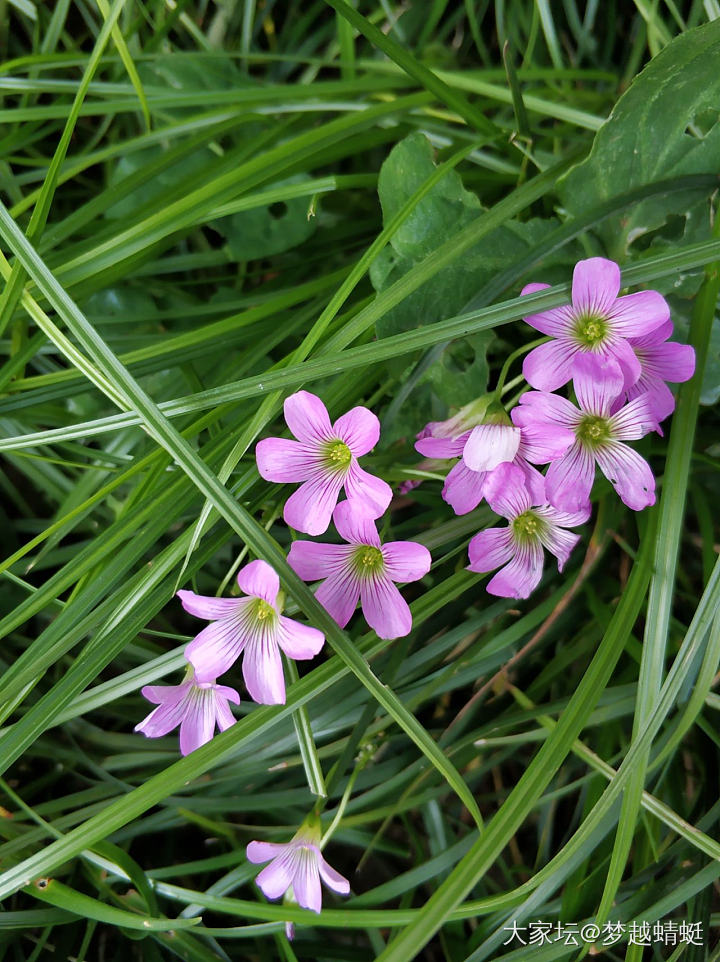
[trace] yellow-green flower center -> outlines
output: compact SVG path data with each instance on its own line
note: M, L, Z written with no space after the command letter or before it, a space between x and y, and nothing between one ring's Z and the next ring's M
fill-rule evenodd
M532 510L528 510L515 518L512 523L513 531L516 537L524 541L530 541L537 538L544 523Z
M370 577L382 571L384 567L384 561L382 552L380 548L369 545L362 545L356 550L353 559L355 568L358 574L362 577Z
M584 443L587 447L594 448L598 447L610 439L611 433L607 419L596 415L586 415L581 420L576 430L576 434L579 440Z
M576 318L574 331L575 339L584 347L591 349L602 343L606 339L608 332L607 320L599 315L587 314L582 314Z
M258 598L256 602L255 612L255 616L257 620L262 622L275 617L276 611L270 604L263 599Z
M324 453L327 465L331 470L344 470L350 465L352 458L352 453L347 444L339 440L335 440L326 444Z

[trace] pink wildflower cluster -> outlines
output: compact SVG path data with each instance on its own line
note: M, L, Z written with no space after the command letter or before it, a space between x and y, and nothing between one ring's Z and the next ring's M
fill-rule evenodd
M674 409L674 398L666 383L689 380L694 371L694 350L689 346L668 341L673 327L665 299L655 290L620 296L620 270L614 262L598 257L578 262L573 273L572 304L526 317L526 323L552 338L528 353L522 371L533 391L522 394L509 419L498 402L483 405L479 419L454 417L451 421L428 424L418 437L415 448L428 458L460 458L447 474L442 495L458 515L469 512L485 499L495 512L509 521L508 527L482 530L469 542L470 570L485 573L501 567L486 588L491 594L526 599L538 584L542 573L544 547L556 557L560 571L580 536L567 531L587 521L596 467L610 481L624 504L637 511L655 503L655 481L650 466L628 443L654 431L661 432L660 424ZM574 401L553 392L572 381ZM527 284L523 296L548 288L548 284ZM549 465L544 476L537 466Z

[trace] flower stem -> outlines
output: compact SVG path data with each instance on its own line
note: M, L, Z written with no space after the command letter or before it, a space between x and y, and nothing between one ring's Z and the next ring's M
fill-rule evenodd
M530 342L514 351L507 357L500 372L495 390L497 397L501 396L507 375L511 366L516 360L524 355L537 346L551 339L544 335L543 337Z

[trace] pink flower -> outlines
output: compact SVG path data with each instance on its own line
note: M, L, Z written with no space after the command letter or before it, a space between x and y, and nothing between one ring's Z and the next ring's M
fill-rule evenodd
M236 722L227 702L240 703L240 696L233 688L218 685L213 681L199 681L190 670L182 684L175 686L146 686L142 688L143 696L158 706L141 722L135 726L135 731L143 732L147 737L162 737L180 725L180 751L185 756L213 738L216 723L220 731L224 731Z
M364 617L380 638L391 639L408 635L412 626L410 609L393 582L406 583L420 579L429 571L431 560L430 552L424 546L408 541L394 542L381 545L372 514L361 501L354 499L339 503L332 515L338 531L348 544L343 545L296 541L291 546L287 561L300 577L307 581L325 579L316 592L317 599L342 628L348 623L360 599Z
M667 322L644 336L627 338L641 366L641 373L638 381L627 390L627 399L632 399L647 391L649 405L658 422L663 420L673 412L675 405L675 399L665 381L676 383L689 380L693 376L695 369L695 352L692 346L668 341L673 329L672 320Z
M655 503L655 479L647 462L623 441L640 438L658 425L644 393L611 415L612 403L623 393L623 375L612 359L585 355L576 359L574 385L580 408L558 395L541 392L529 392L521 397L519 406L512 411L513 421L522 427L527 442L529 460L541 463L551 459L548 455L565 442L566 452L551 462L545 479L547 498L551 505L563 511L579 511L587 504L595 475L595 463L610 481L625 504L636 511Z
M627 339L644 337L669 320L669 309L665 299L656 291L646 291L618 297L620 286L620 269L614 262L600 256L577 262L573 273L572 304L526 317L526 322L543 333L552 336L553 340L537 347L528 354L523 365L523 373L527 381L538 390L551 392L568 382L574 375L576 358L589 355L615 359L623 374L624 386L629 389L641 376L640 363ZM546 289L550 285L533 283L522 289L523 295Z
M291 897L301 906L320 914L322 904L321 879L327 887L339 894L346 895L350 892L349 882L329 865L322 855L319 845L319 833L304 825L289 843L281 844L258 841L251 841L247 847L247 859L254 864L270 862L257 876L256 882L268 899L278 899L291 888Z
M420 453L435 458L461 457L460 461L451 469L446 478L442 493L443 499L452 507L456 514L461 515L473 510L483 499L496 470L500 465L511 462L517 465L525 474L525 483L540 501L544 496L544 480L541 474L527 462L521 430L509 424L481 424L455 438L427 437L418 441L415 446Z
M178 591L183 607L191 614L212 621L185 649L185 656L195 669L198 678L204 680L222 675L243 654L243 676L249 693L255 701L264 704L285 704L285 686L280 649L291 659L310 659L319 653L325 636L318 630L281 615L277 604L279 577L266 561L258 560L245 566L237 575L238 584L248 597L230 599L200 596L188 591Z
M525 485L522 471L516 465L506 464L498 468L486 497L493 510L511 522L506 528L489 528L481 531L472 538L469 544L469 571L486 572L502 566L487 585L487 591L495 596L525 599L537 586L543 574L543 546L558 559L558 571L562 570L579 537L564 529L585 523L590 513L589 503L579 512L565 513L547 504L537 505Z
M331 425L326 407L318 397L306 391L299 391L285 400L284 409L286 423L298 441L271 438L260 441L256 448L258 471L264 479L276 482L303 482L286 502L283 515L286 523L297 530L313 535L327 531L340 491L344 488L348 498L360 498L375 512L374 517L379 517L390 503L392 492L388 484L360 469L357 459L372 449L379 439L380 425L376 416L365 407L355 407Z

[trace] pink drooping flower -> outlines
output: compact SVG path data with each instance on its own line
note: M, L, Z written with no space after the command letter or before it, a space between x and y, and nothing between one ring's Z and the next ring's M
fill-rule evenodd
M537 499L542 499L544 491L544 480L541 474L528 462L521 430L509 424L480 424L456 437L427 437L417 441L415 447L420 453L433 458L445 458L460 457L460 461L452 467L446 478L442 493L443 499L452 507L456 514L461 515L473 510L484 498L495 471L501 464L513 463L524 472L526 484Z
M276 482L303 482L286 502L283 515L286 523L297 530L313 535L323 534L327 529L340 493L343 487L348 498L360 498L374 511L376 519L386 510L392 497L392 490L387 483L360 468L357 459L371 450L379 439L380 425L376 416L365 407L355 407L331 424L326 407L318 397L306 391L299 391L285 400L284 409L286 423L297 440L271 438L260 441L256 448L258 471L264 479Z
M254 864L270 862L257 876L256 882L267 898L276 900L290 890L291 899L304 908L320 913L322 905L321 880L329 888L339 894L346 895L350 892L349 882L328 864L321 853L319 832L304 825L289 843L281 844L258 841L251 841L247 847L247 859Z
M317 599L342 628L348 623L360 600L364 617L380 638L389 639L405 636L411 631L412 623L410 609L393 582L406 583L421 579L429 570L432 560L427 548L414 542L404 541L381 544L373 515L361 501L354 499L339 503L332 516L338 531L348 544L344 545L296 541L291 546L287 561L300 577L307 581L324 580L316 592Z
M215 684L214 680L198 681L191 669L181 684L176 686L146 686L142 688L142 695L158 707L134 728L148 737L162 737L180 725L180 751L185 756L213 738L216 724L220 731L224 731L236 722L228 703L240 704L240 695L232 688Z
M587 504L594 479L596 462L626 505L634 510L641 510L655 502L655 480L649 465L639 454L623 442L640 438L658 426L645 393L611 414L613 404L623 391L623 374L612 359L585 355L576 359L574 385L580 408L558 395L544 392L528 392L521 397L519 406L512 410L513 421L522 428L527 442L529 458L537 463L548 461L548 451L566 443L565 453L551 461L545 480L547 498L550 504L563 511L578 512Z
M249 693L256 702L264 704L285 704L285 685L280 650L293 659L310 659L319 653L325 636L318 630L282 615L278 607L279 577L266 561L258 560L245 566L237 575L238 584L247 597L231 598L204 597L182 589L178 594L186 611L198 617L210 620L211 624L201 631L185 650L185 656L195 669L197 677L203 680L219 677L243 654L243 676Z
M689 380L693 376L695 369L695 352L692 346L669 341L673 329L672 320L667 322L644 336L627 338L641 366L640 378L627 391L628 400L647 392L650 408L659 423L673 412L675 405L675 398L665 382L677 383Z
M552 392L574 377L576 358L589 355L614 359L621 369L625 388L631 387L641 377L641 365L627 338L644 338L669 320L669 309L666 300L656 291L646 291L618 297L620 286L620 268L612 261L598 256L577 263L573 273L572 304L525 317L526 323L554 339L535 348L525 357L523 373L527 381L538 390ZM525 295L546 289L550 285L534 283L526 286L521 293Z
M506 464L497 469L486 496L489 504L496 513L508 519L510 523L506 528L486 528L474 536L469 543L469 570L481 573L503 566L488 583L486 591L496 596L526 599L540 582L544 562L543 547L558 559L558 571L562 569L580 537L565 530L583 524L590 515L589 503L580 511L571 513L563 512L545 503L537 504L525 485L523 473L515 465Z

